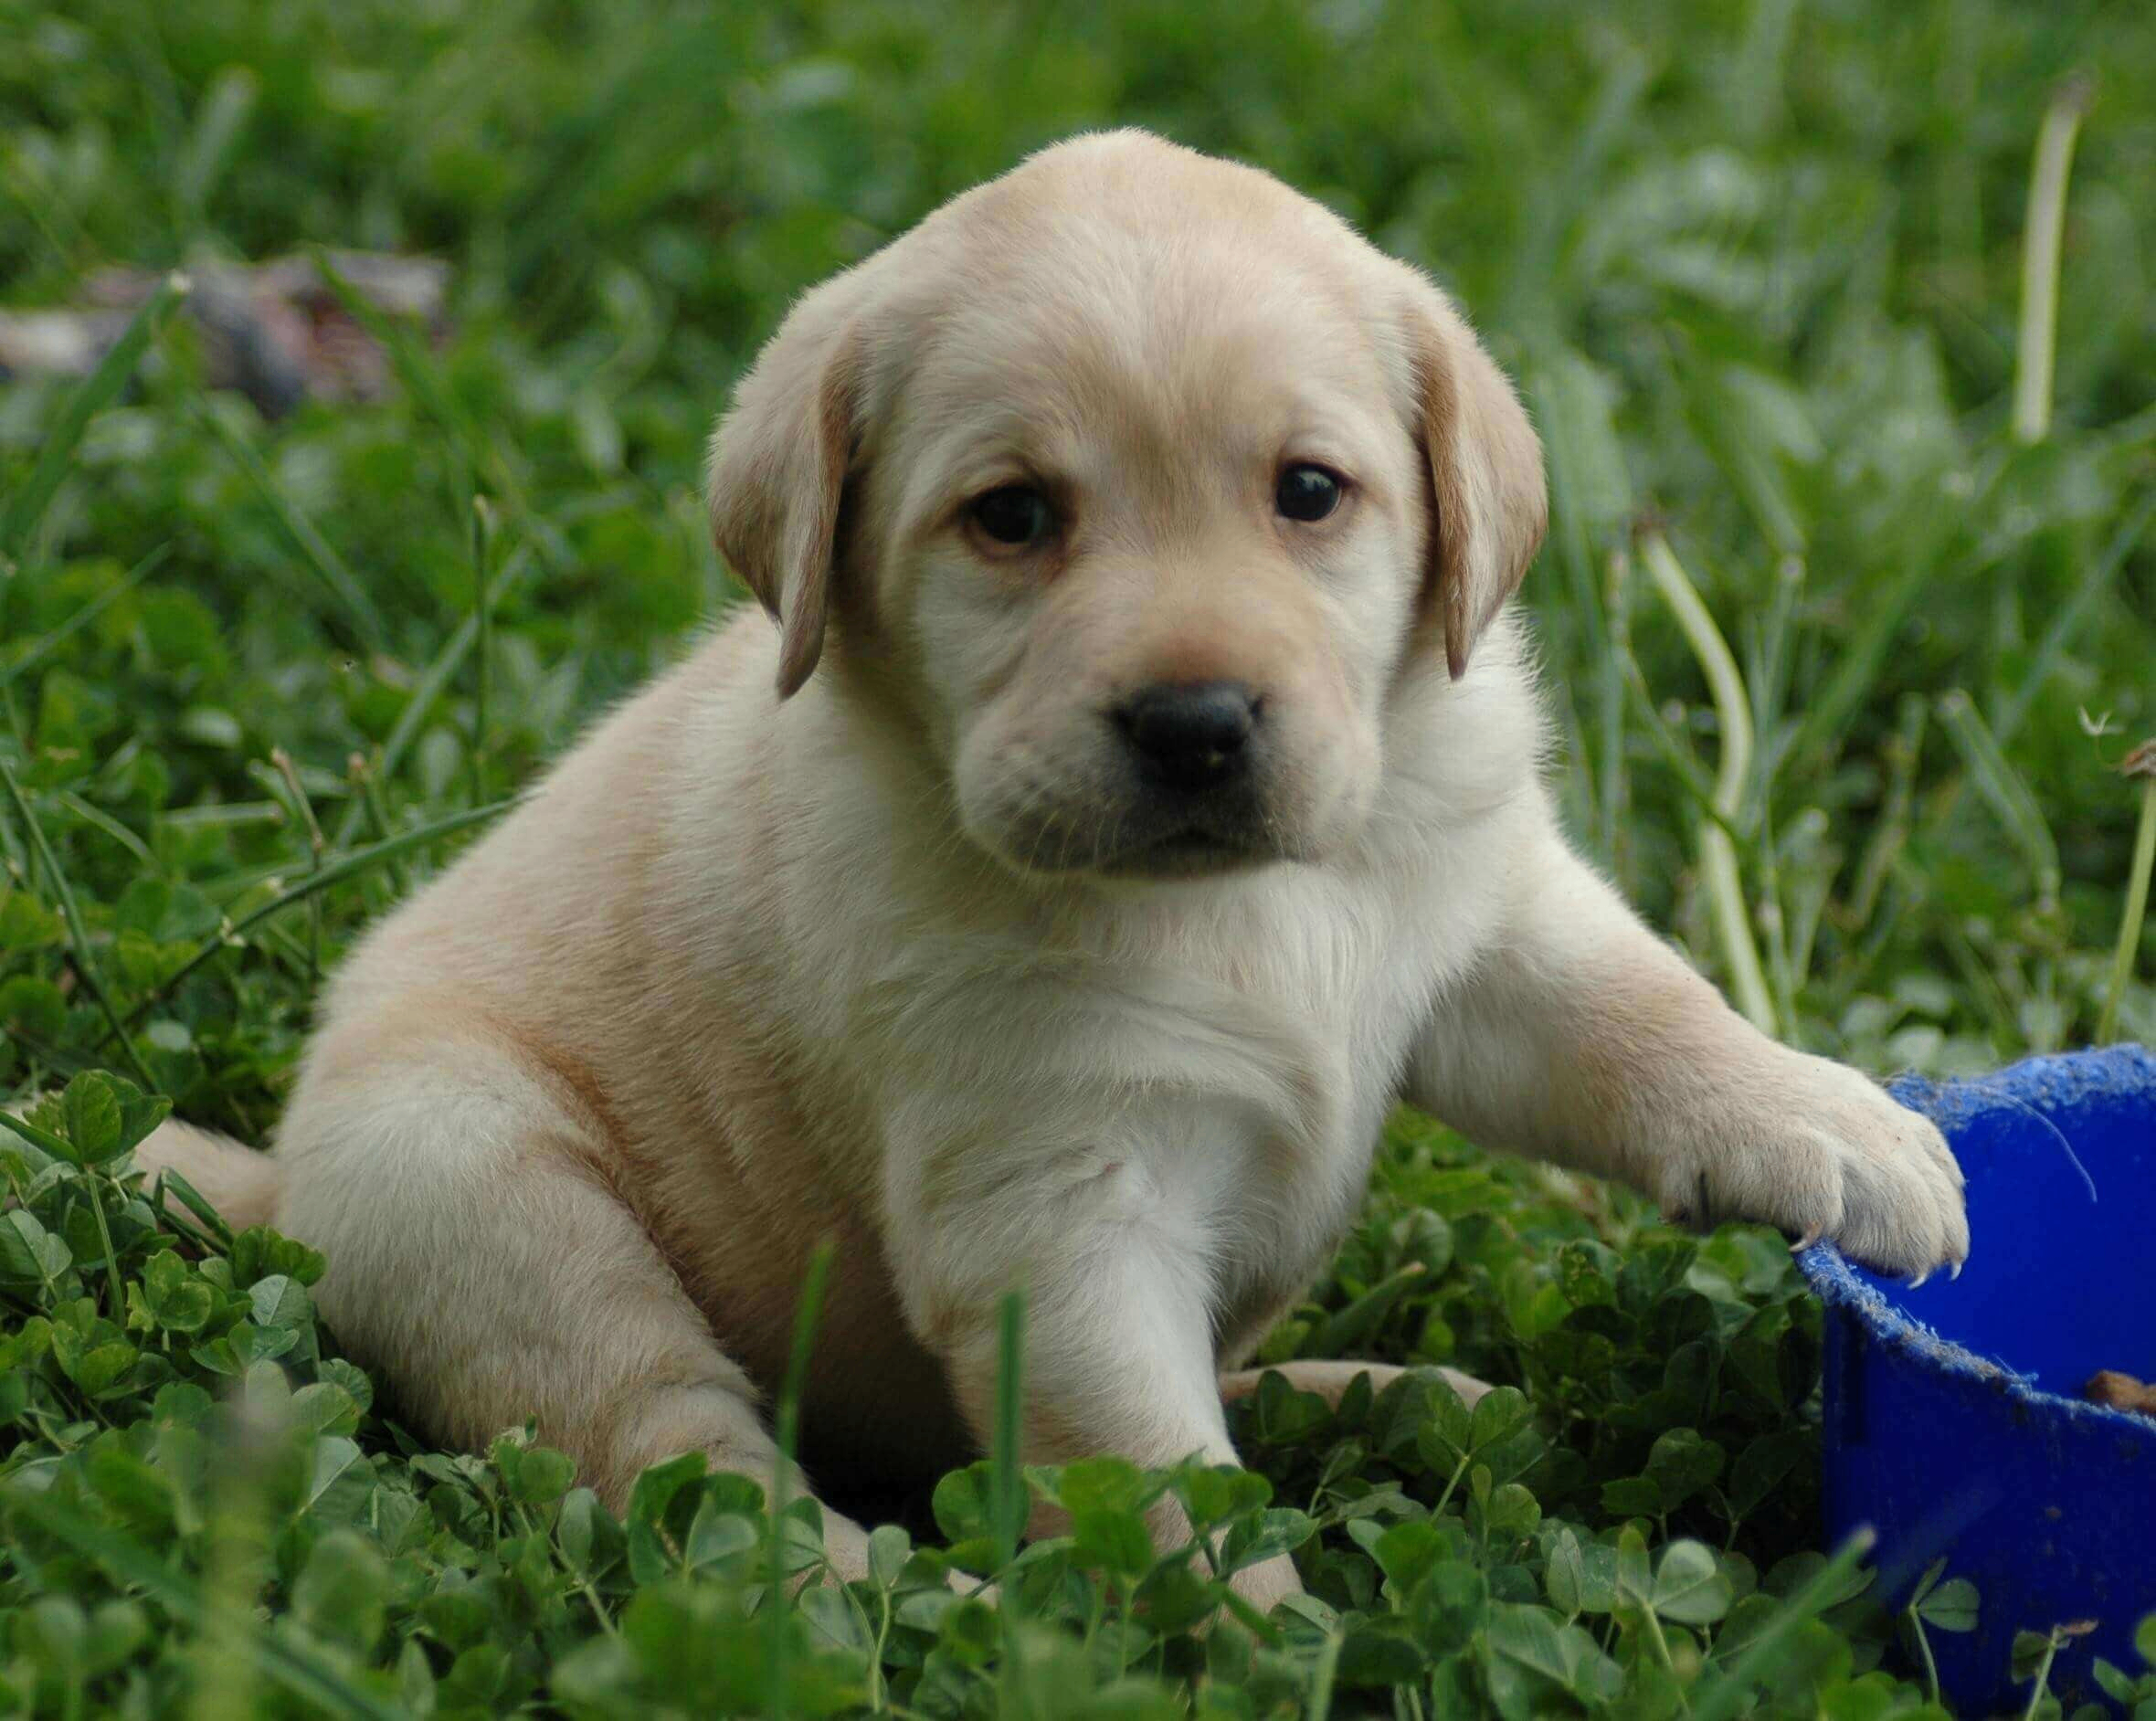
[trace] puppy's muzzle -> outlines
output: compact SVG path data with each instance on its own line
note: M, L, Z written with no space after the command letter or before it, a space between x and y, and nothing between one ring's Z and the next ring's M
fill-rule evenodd
M1136 763L1142 780L1157 794L1198 796L1234 786L1249 775L1253 735L1262 716L1263 698L1239 681L1214 681L1193 683L1156 683L1113 708L1111 718Z

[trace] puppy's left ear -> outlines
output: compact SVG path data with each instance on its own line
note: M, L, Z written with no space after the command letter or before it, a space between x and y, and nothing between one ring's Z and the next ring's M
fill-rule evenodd
M1547 526L1547 496L1539 440L1507 378L1484 350L1467 323L1443 294L1420 279L1408 312L1409 343L1421 437L1431 474L1435 507L1424 593L1442 620L1448 669L1454 681L1465 672L1472 648L1519 586L1541 543Z
M858 441L865 343L845 301L834 302L827 287L801 301L762 351L713 436L706 472L711 526L718 549L781 628L777 691L782 700L800 689L819 659L824 639L842 497Z

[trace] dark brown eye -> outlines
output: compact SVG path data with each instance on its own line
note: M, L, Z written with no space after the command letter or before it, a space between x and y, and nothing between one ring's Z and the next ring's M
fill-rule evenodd
M1030 547L1044 542L1053 532L1056 519L1048 500L1038 489L1015 483L987 492L971 502L968 512L975 524L991 542L1011 547Z
M1318 522L1333 512L1341 500L1342 482L1336 474L1318 465L1302 463L1289 466L1282 471L1276 484L1275 508L1284 518L1305 523Z

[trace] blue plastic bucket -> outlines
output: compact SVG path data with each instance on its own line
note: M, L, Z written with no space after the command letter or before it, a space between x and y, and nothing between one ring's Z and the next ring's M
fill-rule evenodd
M1918 1289L1876 1278L1823 1244L1804 1252L1800 1264L1825 1305L1823 1504L1830 1537L1873 1526L1883 1594L1900 1600L1935 1558L1980 1589L1979 1628L1971 1634L1928 1633L1944 1694L1963 1714L1982 1715L2026 1704L2010 1674L2014 1633L2093 1619L2097 1629L2058 1653L2050 1687L2066 1705L2104 1698L2090 1672L2095 1655L2138 1673L2133 1626L2156 1608L2156 1420L2087 1403L2077 1395L2103 1368L2156 1380L2156 1056L2139 1047L2025 1061L1983 1081L1896 1083L1896 1097L1937 1121L1967 1173L1972 1253L1959 1281L1939 1276Z

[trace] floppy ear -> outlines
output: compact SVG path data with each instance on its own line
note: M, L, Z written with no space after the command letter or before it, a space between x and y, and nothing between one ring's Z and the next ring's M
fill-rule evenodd
M1431 474L1435 505L1424 597L1442 618L1448 669L1454 681L1464 673L1473 646L1518 586L1541 542L1547 525L1547 499L1540 444L1510 383L1445 296L1424 282L1410 311L1410 351L1415 379L1421 440Z
M707 494L713 539L724 556L781 628L778 696L787 698L805 682L819 658L824 638L841 500L858 440L862 342L852 321L813 294L790 314L737 388L734 403L713 432L707 468Z

